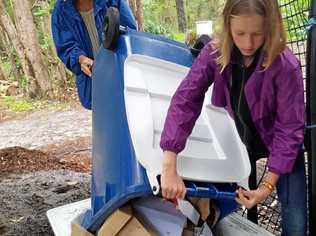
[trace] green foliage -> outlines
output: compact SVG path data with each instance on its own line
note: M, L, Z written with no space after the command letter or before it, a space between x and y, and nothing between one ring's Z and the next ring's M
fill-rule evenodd
M37 5L35 1L34 3L34 7L32 8L32 12L35 17L41 17L50 16L52 12L55 2L55 0L49 0L45 2L48 3L44 5L38 4ZM44 6L46 7L43 7Z
M177 21L176 16L175 7L172 0L145 0L143 5L144 7L144 28L146 32L151 32L149 33L164 35L170 38L171 32L175 30L177 26L176 23Z
M183 33L176 33L172 35L172 39L180 42L185 42L185 34Z
M48 49L53 46L53 41L51 36L46 34L46 33L42 31L38 31L38 35L39 39L40 47L45 50L46 49Z
M174 36L178 34L177 17L175 4L175 0L144 0L144 13L145 31L156 34L160 34L173 39L180 40ZM310 4L311 0L278 0L281 7L282 16L284 20L284 23L288 33L288 37L290 41L296 41L306 39L306 25L308 18ZM195 22L199 20L212 20L214 31L218 31L220 27L219 20L222 8L225 2L224 0L210 0L206 1L198 0L184 0L185 11L187 24L187 30L195 30ZM180 41L184 40L181 37Z
M180 32L174 32L169 28L160 24L155 24L154 22L148 21L150 22L146 22L144 26L144 31L150 33L167 37L167 38L175 40L180 42L184 42L185 40L185 34Z
M175 0L144 0L144 17L145 31L150 33L163 35L169 38L179 41L183 42L185 37L184 34L179 34L177 20L177 15L175 3ZM201 20L213 20L215 25L217 24L219 15L223 5L224 0L211 0L207 1L197 0L184 0L185 12L187 24L187 30L195 31L195 22Z
M163 35L169 37L171 37L171 31L172 31L169 27L165 26L161 25L163 24L158 24L150 20L149 20L145 22L144 27L144 31L150 33L159 35Z
M188 0L186 1L185 2L185 9L187 17L187 23L190 30L196 29L195 28L195 23L196 21L205 20L213 20L215 26L218 22L221 11L224 4L224 0L212 0L206 1L198 0L194 0L192 1Z
M20 79L20 82L19 83L22 89L23 88L25 90L26 90L29 83L29 79L27 75L22 75Z
M1 59L1 64L4 71L5 77L12 81L18 81L22 78L16 78L14 73L13 70L17 70L19 74L22 69L22 66L20 58L18 56L16 51L12 48L11 52L10 50L11 55L3 55ZM10 60L14 60L14 65L12 65L12 61ZM14 66L15 64L15 68Z
M33 104L30 100L21 98L18 98L10 96L4 96L2 99L3 102L6 108L12 111L16 112L32 110L35 108Z
M289 0L279 0L279 3L281 8L282 16L286 30L287 30L288 36L289 41L300 41L306 39L307 35L306 34L306 24L308 20L309 10L310 4L310 0L299 0L295 1Z
M4 1L6 9L7 12L10 17L13 21L14 22L13 6L12 0L7 0L9 1Z
M17 55L16 51L13 49L12 51L11 49L11 54L10 56L15 60L15 64L16 68L14 68L12 63L7 55L3 55L1 59L1 67L2 67L6 78L11 81L16 81L20 78L15 78L13 71L14 70L19 70L23 69L21 68L22 66L19 58Z
M12 65L9 61L8 62L6 58L2 58L1 62L2 60L1 66L3 70L6 77L9 77L10 76L11 68L12 70Z
M33 15L36 17L41 17L49 15L49 10L47 9L42 9L39 7L35 10L37 11L34 11Z
M36 100L27 98L11 96L3 96L5 97L0 97L0 108L4 108L14 112L21 112L35 110L46 108L63 109L64 109L70 106L70 105L65 103L59 102L55 102L44 100Z
M32 12L34 17L37 29L37 33L41 49L45 50L48 49L53 46L53 43L52 36L46 32L43 31L43 28L50 28L50 25L44 25L46 24L45 19L46 19L51 16L50 15L53 8L54 4L55 1L51 0L49 0L47 5L35 4L33 8L32 7Z

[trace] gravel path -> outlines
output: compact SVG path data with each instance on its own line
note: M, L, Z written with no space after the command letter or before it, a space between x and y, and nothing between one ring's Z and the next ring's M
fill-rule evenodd
M21 119L15 120L11 120L0 123L0 148L19 146L30 149L36 149L42 146L54 143L55 144L63 141L64 140L72 140L81 137L91 137L91 111L84 109L75 109L66 111L54 110L46 110L35 112Z

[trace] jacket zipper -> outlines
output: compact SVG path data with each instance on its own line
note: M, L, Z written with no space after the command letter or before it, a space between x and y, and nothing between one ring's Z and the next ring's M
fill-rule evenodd
M239 96L238 106L237 109L238 113L237 113L242 124L243 124L244 128L247 127L247 126L242 118L240 111L241 105L241 99L244 94L245 78L245 67L246 66L242 65L242 75L241 88ZM246 130L244 130L243 135L243 140L245 140L246 136Z
M238 114L240 114L241 100L242 96L244 92L243 90L244 90L245 74L245 68L242 64L242 77L241 90L239 96L238 107L237 112L238 110Z

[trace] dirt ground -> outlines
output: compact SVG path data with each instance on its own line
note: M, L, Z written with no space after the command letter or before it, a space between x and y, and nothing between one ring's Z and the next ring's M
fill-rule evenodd
M46 210L69 203L85 199L90 197L91 163L91 113L82 109L72 110L48 110L22 115L11 115L10 119L0 121L0 221L0 235L20 236L53 235L50 225L46 216Z

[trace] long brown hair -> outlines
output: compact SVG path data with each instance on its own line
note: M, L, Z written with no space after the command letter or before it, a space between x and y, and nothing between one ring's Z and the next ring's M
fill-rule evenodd
M219 52L219 57L217 58L217 62L221 67L221 71L223 71L230 61L231 53L233 46L233 41L231 33L231 23L230 25L231 17L234 16L249 15L256 14L264 17L265 21L265 41L263 47L263 52L265 56L263 66L265 71L272 63L276 56L284 50L286 46L286 33L284 29L281 13L278 5L277 0L227 0L222 14L223 20L223 25L222 30L217 41L215 45Z

